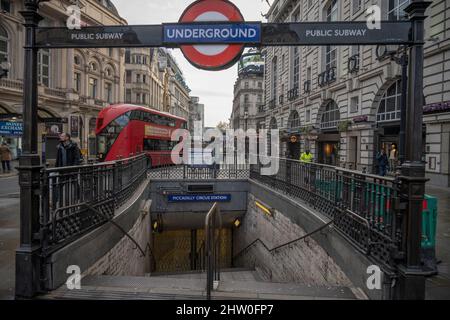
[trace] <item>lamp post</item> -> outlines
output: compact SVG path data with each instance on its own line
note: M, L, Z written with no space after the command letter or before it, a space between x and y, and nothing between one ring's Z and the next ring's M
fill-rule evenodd
M421 246L422 232L421 228L422 218L422 203L425 191L425 164L422 160L423 144L422 128L423 118L423 104L424 40L424 28L425 12L431 2L419 0L414 0L404 9L412 23L412 35L414 43L410 49L409 69L406 105L407 109L405 123L405 156L401 168L401 173L399 179L400 209L403 214L403 228L404 234L402 245L405 254L399 267L399 278L394 293L394 299L425 299L425 279L421 264Z
M8 76L9 71L11 68L11 64L8 60L7 56L5 56L4 59L5 60L0 63L0 79L1 79Z
M16 280L15 291L16 297L31 298L41 290L41 268L40 254L41 248L40 243L39 206L40 176L41 164L37 149L38 143L37 139L38 107L37 72L37 56L38 50L35 46L35 29L42 18L38 13L39 4L45 0L24 0L25 10L20 12L24 19L25 35L25 41L23 93L23 121L24 125L22 143L23 152L19 160L20 212L20 244L16 252Z

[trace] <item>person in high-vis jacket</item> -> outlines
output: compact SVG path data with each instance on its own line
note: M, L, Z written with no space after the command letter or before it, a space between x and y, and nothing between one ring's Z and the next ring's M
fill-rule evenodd
M307 150L301 154L300 161L306 163L311 163L313 160L313 156L310 152L310 150Z

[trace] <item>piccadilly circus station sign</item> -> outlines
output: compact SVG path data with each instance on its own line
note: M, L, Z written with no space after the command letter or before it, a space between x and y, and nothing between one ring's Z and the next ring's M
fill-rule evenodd
M373 28L366 21L336 22L299 22L277 23L247 22L238 8L231 2L227 0L199 0L192 3L185 9L177 23L164 23L159 25L84 26L79 28L55 27L42 27L36 28L35 48L112 48L155 47L180 48L187 60L196 67L205 70L222 70L228 68L238 61L246 47L291 46L350 45L375 45L379 44L406 45L413 44L412 25L410 21L381 21L380 28Z

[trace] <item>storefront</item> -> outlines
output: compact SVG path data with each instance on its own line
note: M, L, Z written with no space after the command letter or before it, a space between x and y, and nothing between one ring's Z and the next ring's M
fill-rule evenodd
M335 132L330 133L323 133L319 134L317 140L316 140L318 148L318 162L324 164L335 166L339 166L339 161L340 139L340 134Z
M334 100L330 100L322 107L320 127L320 133L317 138L316 143L318 158L318 162L324 164L335 166L339 166L340 160L339 156L340 144L340 134L338 130L338 126L340 121L340 112L337 104Z
M18 121L15 119L8 119L6 120L0 119L0 144L6 142L8 146L11 151L13 160L17 159L21 154L21 147L22 139L21 137L23 133L23 125L22 121Z

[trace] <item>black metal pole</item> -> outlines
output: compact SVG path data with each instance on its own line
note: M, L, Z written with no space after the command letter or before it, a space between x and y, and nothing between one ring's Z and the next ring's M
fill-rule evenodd
M424 28L425 12L431 2L413 0L405 10L412 23L412 33L414 44L410 50L407 104L405 135L405 160L401 167L400 186L400 196L405 208L403 219L404 227L404 245L405 257L403 263L399 267L399 277L394 295L395 299L411 299L416 300L425 298L425 278L421 264L422 206L425 190L425 164L422 160L423 144L422 128L423 118L423 84L424 62Z
M41 167L40 158L38 154L37 127L38 96L37 81L37 50L35 46L35 29L42 18L38 13L39 0L26 0L25 5L25 11L20 12L25 21L25 43L23 93L23 120L24 126L22 142L23 152L19 160L20 207L20 246L16 251L16 276L15 295L19 298L32 298L40 289L40 268L39 209L40 173Z
M405 47L404 49L405 51L401 57L399 61L402 68L401 89L402 90L401 95L401 118L400 122L399 145L399 161L401 165L404 162L405 158L405 149L406 151L405 145L406 123L407 101L408 79L408 66L409 60Z

